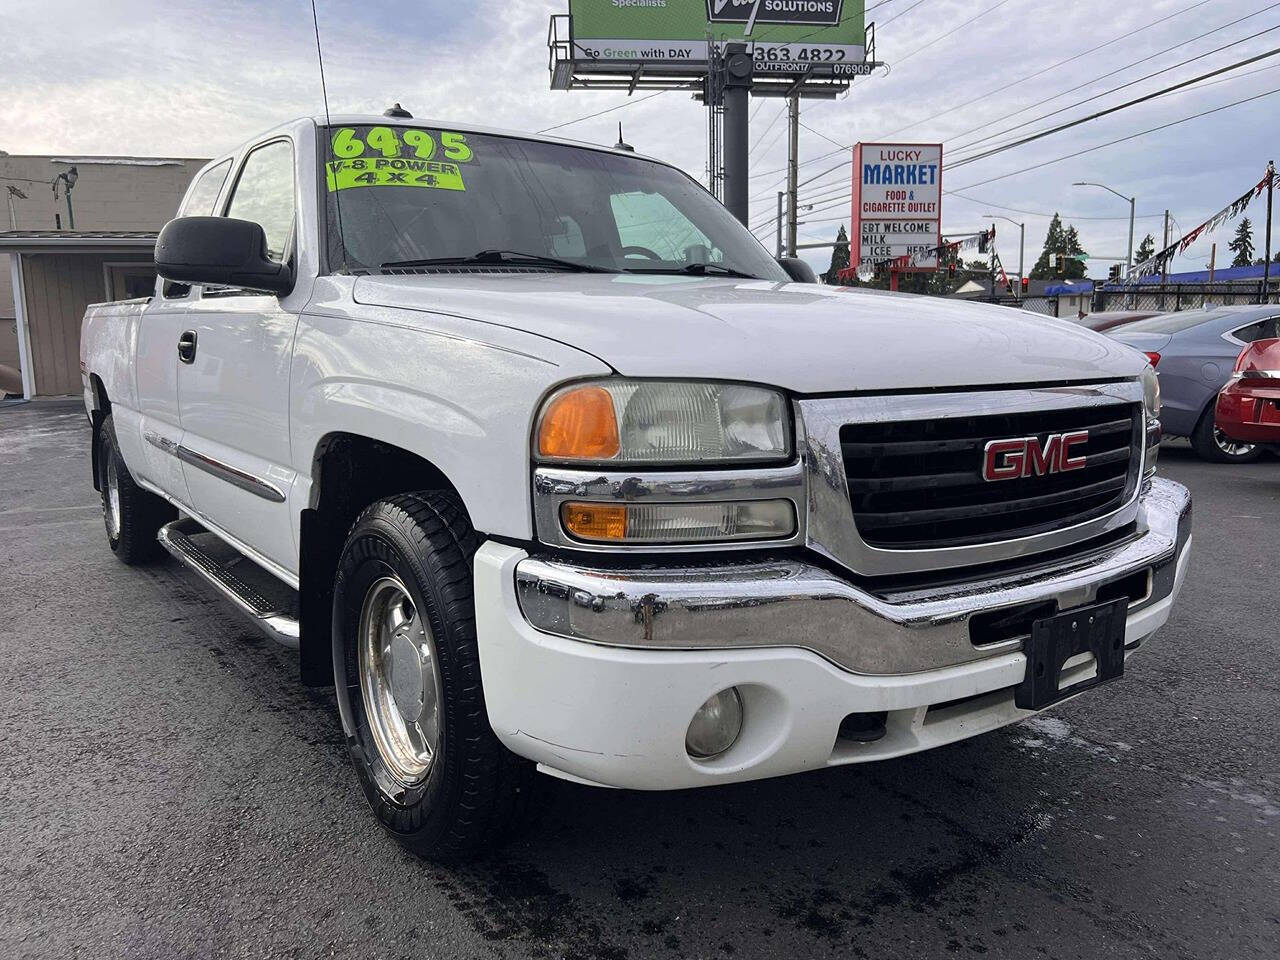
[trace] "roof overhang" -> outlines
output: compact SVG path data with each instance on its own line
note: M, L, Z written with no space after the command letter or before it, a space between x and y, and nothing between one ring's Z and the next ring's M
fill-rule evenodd
M153 251L158 234L150 232L108 231L0 231L0 251L17 253L62 252L68 253L114 251Z

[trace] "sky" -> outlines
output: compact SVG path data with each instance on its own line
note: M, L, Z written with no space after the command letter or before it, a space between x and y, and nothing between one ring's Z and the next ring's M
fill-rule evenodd
M1156 0L1146 3L1082 0L1052 4L1027 0L869 0L868 20L877 23L877 59L888 65L835 100L802 104L800 147L802 204L801 242L829 242L848 215L848 152L831 153L858 141L944 142L944 232L980 230L998 213L1026 224L1027 271L1038 255L1053 211L1077 226L1095 278L1126 251L1129 204L1101 188L1071 186L1074 181L1098 181L1138 200L1135 245L1150 231L1160 243L1164 210L1172 212L1171 240L1193 228L1257 183L1280 145L1280 55L986 159L958 165L976 139L1066 109L1016 131L1023 136L1280 47L1280 3L1273 0ZM0 68L0 149L13 154L116 154L210 157L290 117L324 112L309 0L111 0L4 0ZM317 0L331 111L378 113L395 100L421 118L531 130L558 126L557 135L612 145L622 121L627 142L706 180L705 113L686 91L643 99L611 91L551 91L547 69L546 30L550 14L567 12L569 0ZM781 102L762 99L751 104L751 224L772 250L774 209L787 153ZM1193 244L1171 269L1202 269L1216 240L1221 266L1235 222ZM1018 268L1018 226L996 219L998 252L1010 274ZM1277 93L1100 149L1090 148L1272 91ZM1265 195L1249 208L1261 256ZM815 250L806 257L824 269L830 253ZM1142 79L1195 56L1194 62Z

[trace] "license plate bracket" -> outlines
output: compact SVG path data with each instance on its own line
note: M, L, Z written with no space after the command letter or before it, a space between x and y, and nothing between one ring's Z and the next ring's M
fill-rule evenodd
M1122 676L1124 671L1125 633L1129 598L1121 599L1067 611L1033 622L1031 636L1024 646L1028 666L1023 680L1015 689L1015 705L1021 709L1038 710ZM1060 688L1061 676L1066 661L1085 652L1093 653L1097 667L1095 677Z

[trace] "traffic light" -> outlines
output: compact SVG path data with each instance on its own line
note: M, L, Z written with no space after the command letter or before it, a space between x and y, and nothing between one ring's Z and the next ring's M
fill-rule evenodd
M956 275L956 260L951 260L948 264L948 276L950 279L954 279Z
M978 236L978 251L980 254L984 254L988 252L989 240L988 233L984 231Z
M1055 254L1055 269L1057 274L1061 276L1065 274L1065 258L1063 254Z
M1115 281L1119 280L1121 272L1121 265L1117 263L1112 265L1109 271L1109 278L1111 281Z
M1025 276L1021 278L1021 291L1023 295L1027 294L1029 290L1029 278Z

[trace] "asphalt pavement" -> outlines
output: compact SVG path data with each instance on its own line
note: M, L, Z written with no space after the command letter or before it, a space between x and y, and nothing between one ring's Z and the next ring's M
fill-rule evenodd
M1195 497L1194 558L1171 623L1129 663L1124 679L1016 727L921 755L752 784L670 794L606 791L551 781L545 813L533 832L487 861L453 870L405 855L371 820L345 754L332 690L301 687L294 654L272 644L171 561L127 569L109 553L87 467L88 428L81 409L61 402L0 409L0 958L110 957L753 958L1039 957L1276 958L1280 947L1280 459L1233 467L1202 464L1184 444L1165 444L1160 472L1192 487Z

